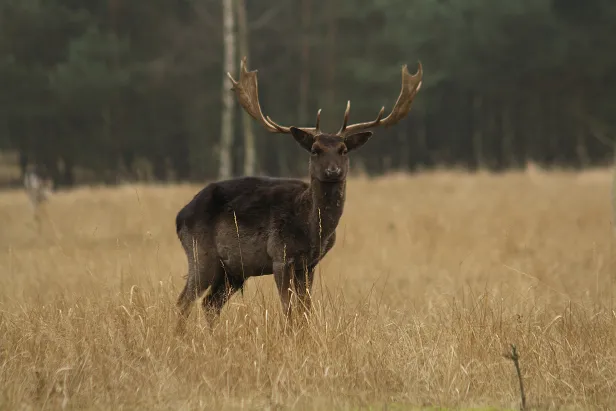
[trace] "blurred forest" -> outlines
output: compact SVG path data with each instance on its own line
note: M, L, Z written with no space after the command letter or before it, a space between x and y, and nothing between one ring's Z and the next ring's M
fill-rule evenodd
M337 0L252 1L244 0L0 0L0 151L13 153L23 171L29 163L44 166L59 187L88 180L109 183L137 179L166 181L210 179L244 174L307 175L306 155L289 136L269 134L243 115L235 100L225 73L229 67L236 78L241 57L248 54L248 67L259 71L260 102L264 113L283 125L313 126L318 108L323 108L322 127L333 132L340 126L347 100L351 100L351 122L373 120L383 104L388 113L400 92L400 66L407 63L412 74L421 60L425 79L408 118L390 130L377 130L375 138L352 158L352 167L375 175L392 170L414 171L434 167L500 170L525 166L529 160L545 166L582 167L612 163L613 155L612 135L616 124L616 2L609 0Z

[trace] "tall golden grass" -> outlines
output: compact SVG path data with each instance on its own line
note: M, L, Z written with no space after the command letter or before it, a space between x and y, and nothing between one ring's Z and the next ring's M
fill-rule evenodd
M335 248L320 265L314 289L314 313L291 332L286 332L272 276L249 280L244 294L234 295L212 331L206 325L199 306L194 307L186 336L175 336L175 304L188 266L173 227L176 212L201 188L197 186L126 186L119 188L87 188L58 193L48 202L42 234L37 232L24 192L0 193L0 408L9 410L70 409L182 410L193 409L348 409L383 405L518 408L520 400L517 377L512 362L504 357L512 343L517 345L529 406L538 409L616 409L616 329L614 256L610 212L610 171L575 174L566 172L492 175L437 172L418 176L393 175L373 180L357 178L348 182L348 197Z

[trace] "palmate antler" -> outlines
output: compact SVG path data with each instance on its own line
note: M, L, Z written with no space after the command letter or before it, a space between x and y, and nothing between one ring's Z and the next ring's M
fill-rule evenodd
M347 125L350 111L350 101L348 101L344 117L343 125L335 135L342 138L360 131L381 126L388 127L397 123L408 114L415 96L421 87L423 71L420 62L416 75L410 75L406 64L402 68L402 88L399 96L391 112L387 117L383 118L385 107L382 107L375 121ZM240 75L238 82L233 78L230 73L226 73L233 85L232 89L236 94L239 103L244 109L249 114L256 120L268 131L275 133L291 134L291 127L282 126L276 123L268 116L264 116L259 103L258 92L257 70L248 71L246 65L246 56L241 60ZM312 128L301 127L302 130L315 136L321 134L320 125L320 119L321 109L317 113L316 126Z

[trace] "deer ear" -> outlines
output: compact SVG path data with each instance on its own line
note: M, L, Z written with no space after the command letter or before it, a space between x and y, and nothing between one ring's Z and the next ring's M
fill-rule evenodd
M347 136L344 140L346 146L348 151L351 151L361 147L372 137L373 133L372 131L367 131L365 132L361 132Z
M313 145L315 140L313 135L305 131L295 127L290 127L291 133L297 142L307 151L311 151Z

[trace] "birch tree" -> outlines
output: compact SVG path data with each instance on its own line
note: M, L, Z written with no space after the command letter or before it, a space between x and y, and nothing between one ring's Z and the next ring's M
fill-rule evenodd
M226 73L235 73L235 42L233 0L222 0L223 34L223 59L222 94L222 112L219 169L219 178L224 179L231 178L233 171L232 150L234 131L234 98L229 89L229 82Z
M302 28L299 34L300 38L300 48L301 52L300 57L300 68L301 72L300 76L299 89L298 121L301 125L308 121L308 101L310 85L310 71L311 67L310 62L311 41L309 32L311 23L312 0L302 0L301 7L301 26Z

